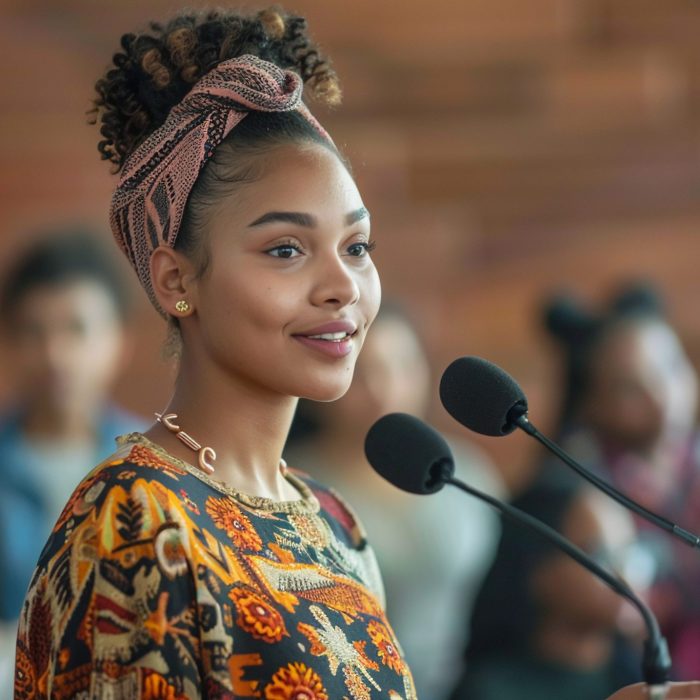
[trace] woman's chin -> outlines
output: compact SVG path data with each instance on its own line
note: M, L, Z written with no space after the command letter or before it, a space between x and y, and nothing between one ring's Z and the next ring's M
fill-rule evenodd
M307 390L302 393L301 398L319 402L333 402L343 397L350 387L350 378L346 381L335 383L320 383L312 387L307 387Z

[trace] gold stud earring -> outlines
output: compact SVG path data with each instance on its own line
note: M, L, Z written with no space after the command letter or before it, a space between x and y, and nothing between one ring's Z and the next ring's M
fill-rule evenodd
M179 312L185 314L183 313L187 313L190 309L190 307L189 303L185 300L183 299L178 301L175 305L175 309Z

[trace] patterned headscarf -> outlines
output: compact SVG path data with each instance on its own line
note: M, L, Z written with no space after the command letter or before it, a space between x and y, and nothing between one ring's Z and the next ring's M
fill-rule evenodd
M149 267L151 253L160 245L173 247L180 229L187 200L198 176L216 148L249 111L284 112L298 110L318 132L331 143L330 137L302 103L303 82L299 75L251 55L244 55L220 63L195 84L189 93L170 112L164 124L151 134L128 158L122 170L119 184L112 198L110 214L110 224L116 240L134 268L152 303L162 315L166 315L155 298Z

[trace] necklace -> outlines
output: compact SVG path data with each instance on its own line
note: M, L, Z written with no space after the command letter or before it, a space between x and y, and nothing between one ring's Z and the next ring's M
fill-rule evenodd
M211 475L215 472L214 464L216 457L216 452L209 446L203 446L191 436L180 428L178 424L174 422L178 417L176 413L172 413L163 414L155 412L156 420L172 433L189 448L198 454L198 465L201 470L207 474ZM280 459L279 467L282 473L286 473L287 465L284 459Z
M178 416L174 413L162 414L155 412L156 420L172 433L189 448L196 452L198 456L198 465L201 470L208 474L213 474L215 470L213 463L216 459L216 452L210 446L203 446L199 443L187 433L182 430L178 424L174 423Z

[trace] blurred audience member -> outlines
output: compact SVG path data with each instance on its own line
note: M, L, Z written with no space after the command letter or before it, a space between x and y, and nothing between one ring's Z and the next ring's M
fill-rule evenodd
M143 427L141 420L113 406L107 397L125 356L126 342L124 324L127 307L126 291L110 254L103 251L95 236L85 232L60 232L38 241L10 271L1 294L2 328L16 400L0 419L0 621L12 629L40 552L63 505L86 471L115 450L114 436Z
M502 534L496 557L474 603L465 669L451 700L503 700L508 697L523 700L541 700L564 697L568 700L602 699L627 684L639 680L637 659L630 656L618 633L626 617L623 613L634 613L620 597L564 553L522 525L504 519ZM528 488L511 503L560 532L610 570L618 567L618 559L625 550L626 538L622 532L633 533L633 529L615 526L613 540L608 535L612 507L576 477L552 465L544 465Z
M388 614L413 671L419 697L441 700L453 683L466 633L465 623L474 593L492 558L498 535L498 519L487 506L447 489L432 497L414 496L401 492L376 475L366 461L363 448L365 435L376 419L389 412L402 411L421 417L427 412L433 384L427 358L413 325L399 308L383 303L359 358L351 388L341 400L329 405L302 403L285 456L290 465L303 464L306 471L321 474L354 505L370 534L385 582ZM476 487L493 493L500 491L500 483L483 454L462 440L450 440L461 477ZM299 439L301 428L306 434Z
M646 507L697 533L700 529L700 437L696 428L697 406L697 377L676 333L667 320L657 293L651 287L639 285L626 288L598 315L589 312L570 299L556 299L548 308L547 325L564 350L566 379L558 440L579 460L615 483L619 488ZM653 578L649 601L669 642L674 663L674 677L679 679L700 678L700 600L696 594L700 584L700 557L696 551L635 516L638 535L637 571L630 571L633 579L645 575Z

